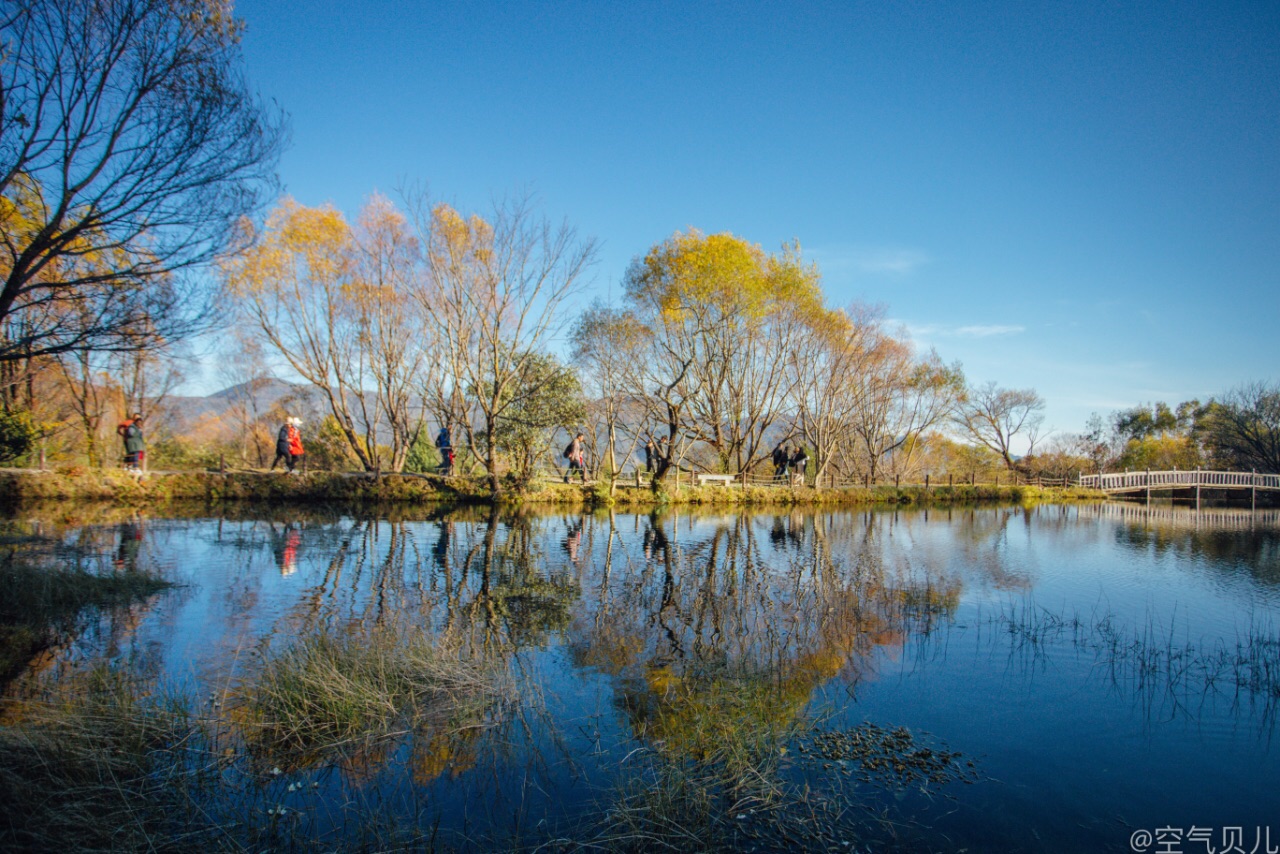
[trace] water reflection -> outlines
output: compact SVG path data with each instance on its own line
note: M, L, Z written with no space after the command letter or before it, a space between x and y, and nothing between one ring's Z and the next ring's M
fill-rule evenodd
M159 520L120 515L86 527L57 521L10 522L0 535L10 562L67 567L102 577L154 575L181 587L124 603L81 608L20 665L4 697L31 699L106 661L219 698L208 711L245 755L244 778L258 780L276 766L286 775L334 774L319 790L325 798L380 791L413 813L413 787L428 791L440 811L482 795L491 808L570 813L598 808L571 785L578 778L606 785L628 770L622 759L642 748L651 763L713 763L720 789L768 765L771 783L809 771L777 759L797 735L828 721L849 728L876 714L887 728L921 717L967 754L1000 754L1000 738L1026 739L1028 756L1052 742L1033 723L1074 702L1088 712L1141 705L1147 738L1195 712L1203 729L1217 733L1242 711L1192 704L1194 689L1213 682L1273 704L1274 616L1280 613L1279 518L1257 513L1248 522L1102 507L975 508L905 512L643 515L502 513L489 508L403 510L394 515L275 508L263 515ZM253 700L279 663L318 643L344 663L376 650L401 661L419 640L480 672L514 674L516 699L500 704L492 686L444 714L416 696L390 714L378 735L333 751L322 742L268 739ZM998 702L1031 710L991 734L969 725ZM1045 781L1025 759L1000 771L1030 788ZM1231 619L1248 613L1257 643L1233 646ZM1163 628L1172 618L1178 643L1158 643L1141 616L1171 603L1147 625ZM912 811L922 804L895 796L883 808ZM1171 683L1176 696L1175 715L1159 699ZM1095 694L1092 681L1109 672L1111 681Z
M1270 585L1280 584L1280 510L1249 511L1220 508L1201 510L1168 504L1154 506L1117 503L1081 508L1081 517L1096 520L1117 520L1124 523L1116 526L1116 541L1127 548L1151 552L1159 557L1177 560L1197 560L1224 571L1243 571Z

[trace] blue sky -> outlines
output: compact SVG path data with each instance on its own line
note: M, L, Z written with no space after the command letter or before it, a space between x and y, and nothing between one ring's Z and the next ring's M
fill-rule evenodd
M878 302L921 344L962 363L970 381L1035 388L1046 398L1048 423L1060 431L1079 431L1088 415L1154 400L1202 399L1249 379L1280 379L1275 337L1280 314L1280 3L686 3L532 2L474 3L302 0L239 0L236 11L249 25L243 44L250 83L290 113L294 142L279 166L285 190L306 205L330 201L353 216L369 193L424 181L435 196L468 210L484 208L494 196L531 189L550 218L563 218L602 243L594 289L617 298L628 261L680 228L733 232L772 251L794 237L820 266L831 303Z

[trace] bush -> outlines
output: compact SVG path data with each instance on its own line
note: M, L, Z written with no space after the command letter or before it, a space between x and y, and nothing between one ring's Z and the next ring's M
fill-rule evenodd
M28 411L0 411L0 463L9 464L28 455L40 437Z
M410 473L424 474L437 472L441 464L441 458L440 451L435 447L434 438L424 423L420 428L416 437L407 454L404 471Z

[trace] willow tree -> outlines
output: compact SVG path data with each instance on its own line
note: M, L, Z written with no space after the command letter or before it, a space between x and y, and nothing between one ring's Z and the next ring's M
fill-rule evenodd
M519 407L532 391L522 381L545 346L567 325L566 302L584 287L586 274L597 253L593 239L581 239L567 223L556 226L537 214L527 198L497 204L486 219L478 215L464 216L447 204L431 205L420 199L413 205L417 230L424 244L427 272L415 293L439 356L430 379L434 395L448 406L446 417L462 428L470 453L484 465L491 490L496 494L502 490L498 436L500 422L509 411Z
M267 345L321 394L356 457L366 471L400 470L420 420L416 394L423 362L416 337L422 323L409 296L418 272L417 244L404 218L377 196L367 204L356 231L333 206L310 208L285 198L270 215L252 247L223 266L226 279L237 306Z
M794 377L788 373L788 339L821 304L818 271L802 262L797 247L787 247L778 255L767 255L761 248L731 234L704 235L694 230L675 234L632 263L625 280L627 300L636 317L650 330L653 344L646 364L648 389L660 403L672 449L686 439L709 446L723 470L744 471L767 453L763 436L778 417ZM664 473L671 460L663 460L659 474Z
M82 350L117 351L156 346L182 337L209 320L210 290L199 269L237 247L235 222L258 206L259 193L269 182L284 137L280 115L264 107L242 80L238 44L241 28L224 0L4 0L0 5L0 228L0 363Z

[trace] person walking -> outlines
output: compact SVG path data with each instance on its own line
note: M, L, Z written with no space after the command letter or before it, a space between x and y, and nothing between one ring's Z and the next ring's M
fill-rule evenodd
M302 423L301 419L295 417L290 419L289 432L289 451L292 457L294 466L290 466L290 473L296 473L294 467L297 463L306 453L301 439L300 428Z
M127 419L119 424L117 428L117 434L122 438L124 446L124 467L126 471L139 473L143 470L145 462L145 441L142 430L143 415L139 412L135 412Z
M450 432L447 426L442 426L435 440L435 444L441 455L441 463L438 469L438 473L445 476L451 476L454 456L451 444L451 437Z
M288 416L278 432L276 448L276 456L271 466L272 471L280 461L284 460L288 473L293 473L298 458L305 452L303 448L298 427L301 423L300 419Z
M272 472L283 459L288 470L292 472L294 463L290 450L289 435L289 425L292 418L286 417L285 421L280 428L277 435L276 454L270 469Z
M774 480L779 482L784 479L789 462L788 454L781 443L772 451L771 460L775 468L774 476Z
M803 446L797 446L796 450L790 459L790 465L793 482L797 474L800 478L801 482L803 486L808 456Z
M566 448L563 455L569 460L568 472L564 475L564 482L568 483L576 470L581 476L582 484L586 483L585 460L585 443L584 434L579 432Z

